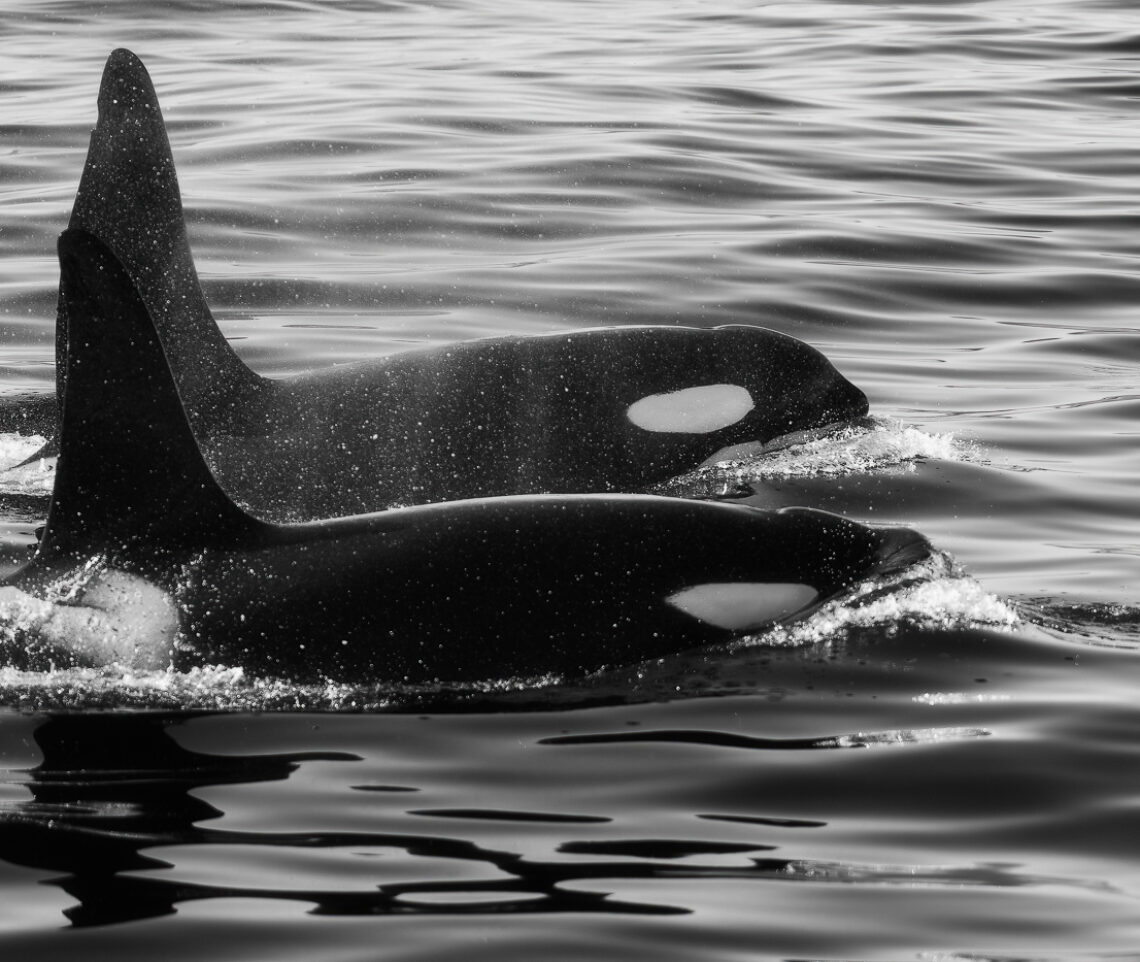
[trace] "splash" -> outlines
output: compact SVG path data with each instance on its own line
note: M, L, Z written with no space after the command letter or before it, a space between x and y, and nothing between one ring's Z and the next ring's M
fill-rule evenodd
M731 456L708 463L661 486L660 493L693 496L708 496L697 492L745 486L766 481L866 474L889 469L913 471L917 463L929 459L945 461L981 461L981 455L974 443L961 440L950 434L931 434L897 420L885 418L866 418L852 423L782 436L756 449L740 448L725 453Z
M500 696L539 691L558 685L562 679L552 676L501 679L481 683L405 685L382 683L366 685L330 681L306 683L247 675L241 667L207 666L178 671L172 668L139 672L114 665L96 668L78 667L52 667L42 672L9 667L0 668L0 704L30 711L88 709L154 709L228 711L378 712L396 710L453 710L470 702L483 706Z
M926 459L957 461L971 459L975 454L973 446L959 440L953 434L931 434L893 419L867 419L862 422L819 435L805 434L788 435L765 446L757 465L761 476L780 477L813 477L863 473L903 465L911 467L917 462Z
M41 458L26 464L23 463L43 447L46 439L40 436L27 436L16 434L0 434L0 492L7 494L50 496L55 478L55 458Z
M370 701L359 688L350 690L348 686L297 685L286 681L250 678L239 667L211 666L187 670L133 671L115 665L97 668L57 667L46 671L30 671L7 667L0 669L0 691L6 704L26 710L114 708L247 711L274 710L381 710L389 702L377 693Z
M1018 604L1026 619L1055 635L1079 639L1096 646L1140 650L1140 607L1117 603L1063 603L1048 599L1025 599Z
M766 632L748 636L735 643L740 646L800 647L834 639L851 630L874 628L891 635L903 628L938 630L977 628L1012 630L1021 625L1021 618L1013 606L984 590L978 582L964 574L947 554L937 551L931 557L887 578L862 582L845 595L824 605L804 621L777 627Z
M44 586L43 597L35 597L10 586L0 587L0 641L11 662L18 664L30 658L51 658L50 645L41 645L38 639L60 604L73 601L93 576L105 566L104 558L94 557L74 571Z

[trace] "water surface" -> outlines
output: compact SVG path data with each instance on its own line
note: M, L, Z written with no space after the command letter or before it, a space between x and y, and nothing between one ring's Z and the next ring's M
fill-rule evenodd
M102 65L111 48L128 45L149 65L170 127L195 254L210 304L242 357L270 375L472 337L639 323L762 324L812 342L871 397L872 425L678 483L689 496L753 484L755 504L813 504L865 521L909 523L945 552L915 581L875 591L767 639L578 680L516 679L460 690L270 685L227 671L139 677L118 673L1 674L0 943L15 955L189 959L733 959L1132 958L1140 949L1136 676L1140 665L1137 360L1140 32L1129 4L1070 0L918 3L570 2L87 3L23 0L0 14L8 44L0 66L0 394L51 391L58 237L82 168ZM33 465L0 484L6 557L18 558L41 522L51 475ZM0 449L9 464L35 443L7 434Z

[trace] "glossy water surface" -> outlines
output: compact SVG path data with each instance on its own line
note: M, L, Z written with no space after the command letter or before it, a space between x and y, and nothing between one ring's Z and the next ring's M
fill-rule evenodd
M754 504L803 504L920 529L946 554L899 584L873 585L799 626L739 645L579 680L520 679L460 690L265 684L225 668L188 675L0 672L0 945L15 958L237 959L1116 959L1140 956L1140 542L1136 303L1140 302L1140 26L1125 0L745 3L741 0L489 2L92 2L19 0L0 11L0 394L51 390L57 235L67 222L107 53L128 45L148 63L167 117L199 270L214 312L248 363L270 375L462 338L620 324L763 324L816 344L872 399L871 423L677 481L670 491L698 497L752 486ZM51 472L36 465L0 476L0 507L8 563L22 555L44 513ZM0 453L13 464L36 442L5 434Z

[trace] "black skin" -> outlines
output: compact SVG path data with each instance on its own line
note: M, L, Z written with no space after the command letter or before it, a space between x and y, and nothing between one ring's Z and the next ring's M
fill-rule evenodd
M627 327L548 336L495 338L417 351L270 381L243 364L222 336L202 294L187 237L173 158L154 88L142 63L127 50L116 50L107 61L99 96L99 114L69 225L99 237L120 260L155 322L196 436L224 488L258 514L280 520L307 520L379 510L385 507L510 494L639 491L695 468L722 448L862 417L868 401L821 353L796 339L759 327ZM755 407L736 422L707 433L661 433L640 429L625 415L630 405L646 396L712 384L732 384L748 389ZM64 390L73 324L90 322L69 290L76 281L63 266L56 346L60 396Z
M68 230L59 241L71 322L59 466L46 532L32 561L6 583L34 595L98 555L109 569L139 577L173 595L184 640L176 665L219 662L290 678L409 680L498 678L546 671L572 675L732 638L733 632L686 613L666 600L680 590L710 583L748 583L762 596L767 583L806 585L815 590L792 615L803 614L858 580L896 570L925 557L930 546L913 531L874 529L822 512L798 508L773 512L742 506L633 495L504 497L408 508L334 520L287 525L260 521L237 506L215 481L195 441L155 324L130 278L106 245L84 231Z

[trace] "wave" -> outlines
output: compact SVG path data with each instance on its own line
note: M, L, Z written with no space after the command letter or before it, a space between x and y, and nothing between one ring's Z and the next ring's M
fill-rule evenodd
M0 437L0 494L11 495L28 495L50 497L54 481L56 458L39 458L29 463L24 463L43 447L46 440L43 436L2 433Z
M1024 617L1047 631L1069 638L1075 638L1100 647L1120 648L1140 650L1140 607L1117 603L1061 603L1048 599L1027 599L1017 603Z
M742 445L719 452L694 471L681 475L658 487L656 493L687 497L723 496L730 491L766 481L868 474L888 469L914 470L917 463L929 459L952 461L982 462L984 457L977 443L960 439L951 434L931 434L896 419L869 417L850 423L785 435L763 445Z
M948 554L936 551L931 557L903 571L881 579L870 580L857 585L846 595L827 603L806 620L745 637L732 644L736 647L801 647L835 639L854 629L879 629L889 635L905 627L930 630L990 629L1013 630L1024 622L1015 607L987 591L975 580L965 574Z

